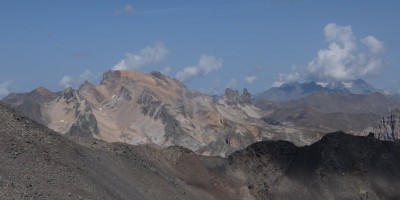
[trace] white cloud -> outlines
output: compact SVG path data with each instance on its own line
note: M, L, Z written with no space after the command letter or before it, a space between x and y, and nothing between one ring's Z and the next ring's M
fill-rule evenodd
M235 89L238 87L238 81L236 79L233 78L226 84L226 88Z
M63 87L64 88L72 87L72 86L74 83L74 79L72 77L68 76L64 76L59 82L59 85Z
M11 87L11 86L13 82L12 80L7 80L2 83L0 83L0 98L2 98L6 96L10 93Z
M157 43L152 46L148 46L138 52L134 54L128 53L126 53L126 57L123 59L112 68L115 70L122 70L131 69L136 70L145 67L153 65L158 64L163 61L168 53L168 49L161 43Z
M372 36L368 36L361 40L363 44L364 44L368 47L370 52L376 54L382 53L385 50L384 45L383 43L374 37Z
M172 70L172 68L168 66L166 67L162 70L162 73L168 75Z
M85 70L81 75L80 73L79 80L80 81L92 81L98 77L98 76L89 70Z
M384 51L384 44L373 36L368 36L362 39L361 42L364 46L359 47L353 32L351 26L340 26L330 22L324 29L325 37L328 43L328 48L319 50L317 56L312 60L308 64L305 68L295 68L290 74L280 74L277 82L288 82L297 81L303 79L320 81L343 80L350 80L373 75L377 73L382 66L382 61L379 55Z
M119 9L114 12L115 15L119 15L124 14L131 15L135 14L135 12L134 7L130 4L126 4L123 8Z
M209 94L214 95L218 95L221 88L221 80L219 79L214 80L211 84L211 85L209 89Z
M100 76L100 74L96 74L92 72L89 70L85 70L85 71L75 78L67 75L62 78L59 82L59 85L64 88L72 87L74 88L79 86L82 82L87 81L92 82L97 81L97 80Z
M279 87L286 83L287 82L279 81L275 81L274 83L273 81L272 87Z
M223 60L214 56L210 55L202 55L199 60L198 64L194 66L187 67L177 73L176 76L177 79L183 82L189 82L195 78L204 76L210 73L210 72L221 68L223 63Z
M258 80L257 79L257 76L253 75L254 76L247 76L246 75L245 80L247 83L248 84L250 85L254 83L254 81Z

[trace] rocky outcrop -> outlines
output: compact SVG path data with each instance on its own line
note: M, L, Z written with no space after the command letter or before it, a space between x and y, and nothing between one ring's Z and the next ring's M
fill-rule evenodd
M97 121L94 115L93 116L92 110L87 102L85 100L84 105L84 110L77 110L76 113L76 119L74 123L71 126L66 134L69 135L74 136L89 137L93 137L98 136L99 132Z
M65 101L68 105L69 103L73 103L77 104L78 103L78 99L76 95L76 91L70 87L66 89L65 89L62 94L57 100L58 101Z
M126 101L129 101L133 99L131 95L131 93L127 88L123 86L123 88L122 86L119 92L119 97L120 97Z
M117 70L109 70L104 73L103 72L103 77L101 83L99 84L105 85L110 91L113 88L115 88L119 81L121 76L120 72Z
M251 104L251 95L245 87L243 90L242 96L237 90L233 90L229 88L227 88L224 95L219 102L224 103L230 106L237 106L242 105L242 106L246 104Z
M161 104L161 101L157 100L151 93L145 90L139 95L139 98L137 99L137 103L141 106L142 112L145 115L151 117L153 117Z
M372 130L376 135L377 138L383 140L395 141L400 139L400 109L393 109L390 114L391 115L386 116L382 116L376 129Z
M241 97L242 98L242 102L245 104L251 104L251 95L248 91L247 88L244 88L243 91L243 93Z
M63 109L66 114L73 116L73 120L68 127L68 123L66 127L62 133L73 136L92 137L98 135L99 131L97 121L88 102L79 94L79 92L71 88L66 88L62 93L56 100L55 107L64 107ZM61 106L66 102L67 106Z

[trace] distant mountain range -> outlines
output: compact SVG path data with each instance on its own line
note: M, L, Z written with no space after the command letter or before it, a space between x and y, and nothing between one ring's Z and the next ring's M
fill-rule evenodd
M326 133L341 130L357 135L367 135L366 129L370 127L375 128L379 123L379 117L390 112L392 108L400 107L400 101L395 97L391 97L381 94L379 90L362 80L347 82L318 83L314 82L301 83L289 83L268 90L254 98L245 88L241 94L238 90L227 89L222 97L214 98L188 88L177 80L156 72L148 74L132 71L111 70L104 73L102 81L97 85L86 81L77 89L69 88L59 92L52 92L42 87L27 93L12 93L1 101L20 111L30 118L62 134L73 136L93 137L109 142L121 142L131 144L154 144L161 147L166 147L176 145L184 147L203 155L214 155L225 156L237 150L242 149L255 142L266 140L286 140L300 146L311 144L321 138ZM398 138L397 134L392 137L380 137L393 140Z
M328 131L341 130L358 134L362 134L369 127L377 127L380 116L390 113L392 109L400 107L400 101L395 98L378 93L366 94L338 93L316 92L302 98L289 101L280 102L262 101L256 102L256 106L264 110L265 114L264 119L269 122L281 123L288 122L292 123L297 126L306 127L311 127Z
M269 123L274 124L291 123L295 126L313 128L326 132L338 130L342 130L356 134L366 134L374 127L382 126L381 118L389 113L394 109L400 107L400 98L396 95L385 95L382 90L378 89L360 79L352 81L344 82L337 81L326 83L312 81L303 83L286 83L278 87L271 88L262 93L254 95L253 103L264 111L264 120ZM379 138L384 139L395 140L399 138L399 133L397 132L390 135L389 131L375 129L375 132L379 132Z
M323 92L337 94L349 93L360 94L370 94L376 92L382 92L382 90L376 88L370 84L361 79L356 79L358 80L342 82L344 81L320 82L311 81L302 83L296 82L289 83L285 83L278 87L273 87L259 94L254 95L254 101L265 100L269 100L277 102L286 101L297 99L307 96L313 93L319 92Z

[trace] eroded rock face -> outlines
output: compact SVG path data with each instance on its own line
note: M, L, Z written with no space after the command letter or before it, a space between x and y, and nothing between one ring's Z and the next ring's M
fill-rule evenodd
M74 123L71 126L66 134L73 136L89 137L93 137L98 136L99 132L97 121L95 117L92 112L92 110L86 101L83 103L85 104L83 112L79 110L76 113L76 119Z
M251 95L248 91L247 88L244 88L243 91L243 93L241 97L242 97L242 100L244 104L251 104Z
M87 100L86 100L75 90L71 88L67 88L53 101L47 103L44 110L49 122L48 126L61 132L62 133L73 136L91 137L95 137L99 134L99 130L98 126L97 121Z
M147 116L154 117L154 115L159 108L162 102L156 99L151 94L151 93L145 90L140 94L140 95L137 101L137 103L141 106L142 110L142 113Z
M227 88L224 95L221 99L222 102L227 104L228 105L233 106L237 106L242 105L242 106L246 104L251 104L251 95L245 87L243 90L242 96L237 90L233 90L229 88Z
M374 130L374 134L375 132L377 138L380 139L384 140L395 141L400 139L400 109L393 109L389 116L382 116L382 117L379 121L378 127Z

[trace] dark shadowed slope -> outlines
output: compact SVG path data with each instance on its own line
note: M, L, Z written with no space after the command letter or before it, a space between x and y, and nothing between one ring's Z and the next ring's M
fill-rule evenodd
M253 194L259 199L400 199L400 146L392 142L376 140L372 135L368 137L353 136L339 132L329 134L323 137L322 140L312 145L299 148L288 142L281 141L275 142L260 142L252 145L245 150L232 154L229 158L229 163L233 169L247 175L248 186Z
M227 194L218 194L212 190L206 191L201 187L191 186L172 175L171 170L159 168L157 164L150 161L145 155L153 155L158 150L153 150L149 147L138 146L134 147L122 144L109 144L92 139L85 139L78 141L86 146L78 144L20 115L14 111L0 104L0 199L126 199L235 199ZM142 151L153 152L147 154Z

